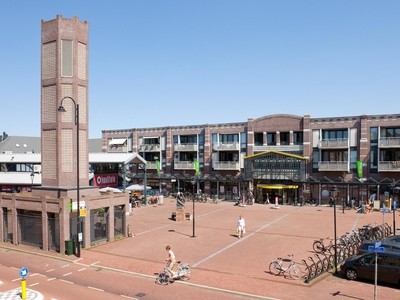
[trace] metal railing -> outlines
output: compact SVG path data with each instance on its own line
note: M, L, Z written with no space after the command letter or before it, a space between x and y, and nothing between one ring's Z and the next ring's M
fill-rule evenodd
M380 161L378 164L378 171L400 171L400 161Z
M160 145L161 144L142 144L144 145L139 145L139 152L159 152L161 148Z
M348 162L346 161L319 161L318 164L318 170L321 171L348 171Z
M347 138L339 138L337 139L331 139L321 140L319 143L319 148L347 148L349 145L349 139Z
M195 169L194 162L184 161L180 162L178 162L174 163L174 169L178 170L179 169Z
M196 143L175 143L174 146L174 151L198 151L198 144Z
M239 170L240 168L240 164L239 162L229 161L216 161L218 162L214 162L214 169L217 170Z
M380 138L379 141L379 147L399 147L400 145L400 137L390 137L388 138Z
M240 149L240 144L237 142L232 142L230 143L214 143L213 146L213 150L218 151L227 151L232 150L239 151Z

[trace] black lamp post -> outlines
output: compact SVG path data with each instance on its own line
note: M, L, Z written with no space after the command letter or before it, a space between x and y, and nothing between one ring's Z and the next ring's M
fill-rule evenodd
M77 183L76 181L77 201L77 238L76 236L77 242L77 257L80 257L80 238L79 238L81 234L80 229L80 196L79 191L80 193L79 178L79 104L75 102L73 98L69 96L66 96L62 98L59 108L58 106L58 111L62 112L66 112L65 108L62 105L64 99L69 99L73 102L75 110L75 114L76 136L76 153L77 151L76 158L77 156L76 163L77 161L76 170L77 168L76 173L77 173L76 177Z
M336 198L333 202L334 206L334 241L335 249L334 256L335 274L337 274L337 243L336 220ZM331 191L332 197L336 196L336 195L339 191L336 186L331 187Z
M31 193L33 188L33 183L35 175L33 171L30 175L31 181Z
M191 237L192 238L196 238L195 233L195 199L194 197L195 185L197 181L197 178L193 177L192 177L191 181L193 188L193 200L192 198L193 204L193 233Z

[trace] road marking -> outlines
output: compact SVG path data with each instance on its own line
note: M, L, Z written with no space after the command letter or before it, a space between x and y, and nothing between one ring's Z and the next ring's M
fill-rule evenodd
M31 287L39 284L40 283L36 283L29 285L29 287Z
M56 270L54 269L49 269L51 270L47 270L46 272L50 272Z
M89 265L91 266L95 265L101 261L97 261L91 264Z
M123 295L119 295L122 297L129 299L138 300L138 298L135 298Z
M87 287L90 289L91 289L103 292L105 291L102 289L97 288L89 286Z
M274 223L281 220L289 215L293 212L299 210L297 209L293 211L288 213L269 223L261 227L255 231L251 233L231 244L214 253L200 261L192 265L192 267L196 267L202 263L219 254L230 248L246 239L264 229Z
M69 266L69 264L61 266L61 268L64 268Z
M51 281L57 279L55 278L50 278L46 281Z
M159 229L160 229L172 226L173 225L167 225L159 227L158 227L150 230L139 233L134 234L136 235L139 235L155 231Z
M60 280L60 281L71 284L74 284L74 282L69 281L61 279Z
M70 273L67 273L63 275L64 277L67 276L71 275L72 273L73 272L68 272Z
M85 270L87 269L85 268L81 268L83 269L79 269L78 272Z

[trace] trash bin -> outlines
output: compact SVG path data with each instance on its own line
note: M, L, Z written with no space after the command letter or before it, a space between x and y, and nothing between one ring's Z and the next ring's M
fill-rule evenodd
M75 244L76 244L74 240L66 240L65 243L65 252L68 256L69 255L75 254Z
M72 240L66 240L65 243L65 254L68 255L72 255L72 250L73 252L72 245Z

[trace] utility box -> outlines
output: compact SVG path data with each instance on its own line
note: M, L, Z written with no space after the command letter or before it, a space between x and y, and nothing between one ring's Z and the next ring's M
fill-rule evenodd
M66 255L71 255L76 253L75 250L76 245L74 244L76 244L74 240L66 240L65 243L65 249Z

